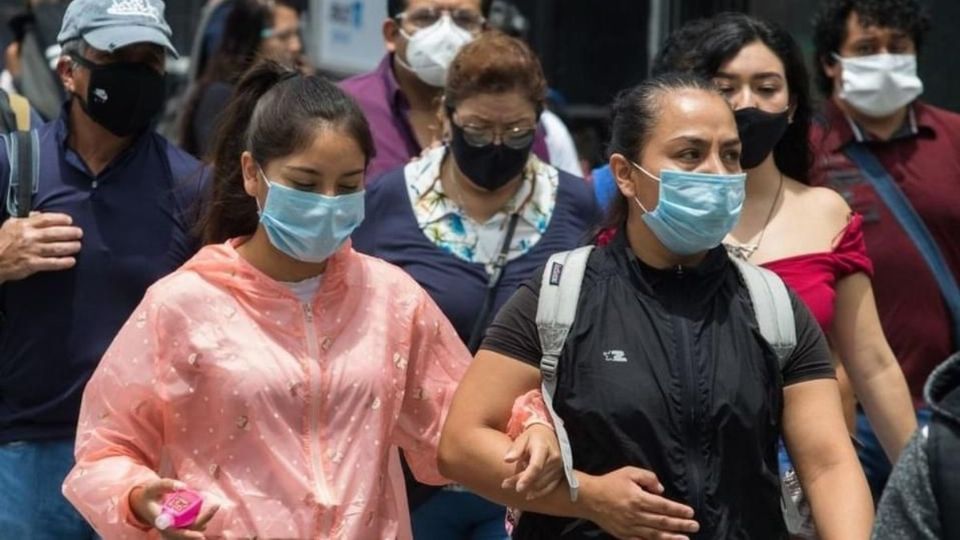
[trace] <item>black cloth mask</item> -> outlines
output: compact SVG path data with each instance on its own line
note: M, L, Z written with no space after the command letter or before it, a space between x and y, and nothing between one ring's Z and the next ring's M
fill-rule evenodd
M789 111L778 113L769 113L753 107L735 110L735 117L742 146L740 162L743 169L751 169L760 165L767 157L783 136L789 124Z
M495 191L508 183L522 172L528 160L533 143L532 140L526 147L518 149L511 148L503 144L492 143L479 147L468 144L465 139L463 128L451 122L452 136L449 145L457 165L472 183L488 191Z
M153 68L143 63L122 63L96 64L87 59L74 54L73 60L90 71L90 76L86 98L78 98L82 108L90 118L118 137L127 137L148 128L154 119L162 112L165 101L165 76Z

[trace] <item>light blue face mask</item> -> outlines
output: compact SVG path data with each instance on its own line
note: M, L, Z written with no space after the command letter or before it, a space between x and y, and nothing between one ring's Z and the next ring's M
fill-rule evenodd
M272 182L260 171L268 187L266 200L260 212L260 220L272 245L291 257L304 262L319 263L324 261L340 249L364 218L364 191L333 197L311 192L302 191Z
M659 201L654 211L648 211L635 196L635 201L644 212L642 219L666 248L677 255L692 255L718 246L738 221L745 196L745 173L733 174L711 174L670 170L663 170L659 178L651 174L636 163L630 163L645 175L660 183Z

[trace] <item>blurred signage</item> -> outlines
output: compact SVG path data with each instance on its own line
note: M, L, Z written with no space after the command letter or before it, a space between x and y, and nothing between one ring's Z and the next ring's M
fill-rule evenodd
M347 75L372 70L386 52L382 36L382 25L386 15L386 0L311 0L309 10L311 22L310 50L314 61L318 67L325 70Z

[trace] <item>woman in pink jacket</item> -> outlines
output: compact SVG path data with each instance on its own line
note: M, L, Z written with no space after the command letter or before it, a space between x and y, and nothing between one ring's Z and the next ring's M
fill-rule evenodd
M148 537L165 493L184 485L203 494L203 510L193 528L163 531L163 538L411 538L405 497L393 447L402 447L415 474L423 483L446 483L437 471L436 452L440 430L456 385L471 358L456 333L426 293L399 268L352 251L348 237L363 218L363 172L374 150L368 126L358 107L331 83L316 77L303 77L272 63L260 63L243 78L225 115L215 156L215 186L202 229L207 245L179 270L151 287L104 357L86 389L79 421L75 466L65 482L64 494L105 539Z

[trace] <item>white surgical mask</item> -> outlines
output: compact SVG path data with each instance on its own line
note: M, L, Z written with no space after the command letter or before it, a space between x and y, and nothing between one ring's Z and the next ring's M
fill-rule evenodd
M923 85L917 74L917 65L916 56L911 54L881 54L859 57L844 57L834 54L835 58L842 63L842 84L839 97L848 103L856 110L870 117L883 117L888 116L910 103L923 92Z
M401 29L401 33L408 41L406 49L406 60L401 59L398 54L394 59L411 71L426 84L436 87L444 87L447 71L455 56L462 47L473 39L473 35L455 24L448 13L444 13L442 17L432 25L418 30L411 36Z

